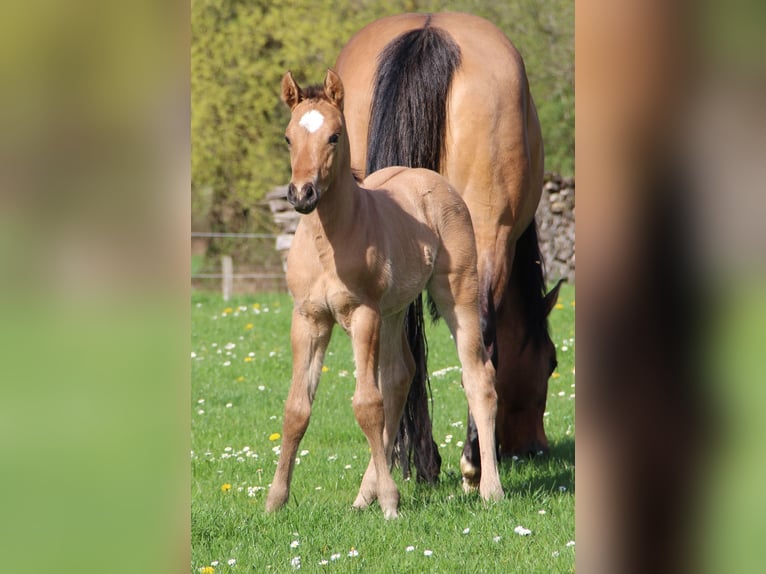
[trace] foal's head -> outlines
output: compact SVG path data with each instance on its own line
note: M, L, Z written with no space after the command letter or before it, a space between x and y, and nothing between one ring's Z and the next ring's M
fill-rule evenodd
M323 87L311 87L304 91L298 85L290 72L285 73L281 85L282 99L293 112L285 133L285 138L290 149L292 176L288 189L287 199L299 213L308 214L316 208L321 198L339 175L339 170L343 168L349 169L341 160L349 161L348 143L343 115L343 87L339 75L328 69Z

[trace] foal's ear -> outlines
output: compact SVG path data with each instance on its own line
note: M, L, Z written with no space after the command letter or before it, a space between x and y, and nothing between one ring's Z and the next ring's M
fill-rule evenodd
M332 70L328 68L324 84L324 88L325 96L337 107L342 111L343 109L344 90L342 82L339 76Z
M292 110L303 98L303 93L289 70L283 77L281 83L281 97L283 102Z

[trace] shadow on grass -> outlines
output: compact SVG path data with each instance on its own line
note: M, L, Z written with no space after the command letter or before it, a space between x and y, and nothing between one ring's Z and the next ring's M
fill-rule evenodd
M575 492L574 476L575 446L573 437L551 443L549 454L519 461L508 459L501 461L499 467L502 484L506 494L534 497L563 494L573 496ZM442 472L437 483L433 484L417 483L414 479L401 484L402 501L405 506L411 509L443 504L456 497L469 505L481 505L482 501L472 494L465 495L462 490L462 477L458 471L451 469Z
M511 458L504 459L500 463L500 470L504 488L515 491L538 492L567 492L571 494L575 492L574 476L575 454L575 443L573 438L568 437L550 444L549 454L542 456L537 456L515 461Z

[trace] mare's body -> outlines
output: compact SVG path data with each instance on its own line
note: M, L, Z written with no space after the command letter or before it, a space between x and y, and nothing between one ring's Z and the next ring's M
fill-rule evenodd
M462 196L469 209L475 230L483 336L488 351L496 360L498 401L497 438L501 455L537 453L549 449L543 425L548 378L555 367L555 349L548 334L546 316L555 302L557 289L546 295L534 217L543 184L544 155L541 131L521 56L504 34L489 21L467 14L400 14L375 21L356 34L341 51L335 66L346 87L345 110L351 146L351 166L362 173L370 173L389 165L424 167L441 172ZM468 435L461 465L468 484L477 483L480 457L475 426L469 415ZM433 480L438 473L438 454L415 452L415 464L420 479ZM427 441L416 435L411 442L436 451L427 419L410 426L410 433L428 433ZM431 462L430 467L419 464L418 460ZM425 371L415 384L423 384Z

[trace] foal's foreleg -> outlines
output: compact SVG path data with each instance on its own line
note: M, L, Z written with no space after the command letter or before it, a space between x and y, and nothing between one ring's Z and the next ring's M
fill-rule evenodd
M381 329L381 337L378 377L378 389L382 392L385 416L383 439L388 469L392 464L392 454L395 440L399 427L410 384L415 370L415 364L405 335L402 316L385 321ZM354 506L358 508L365 508L378 497L377 474L374 459L371 457L360 487Z
M291 479L295 463L295 456L300 442L308 426L313 402L320 376L326 349L330 339L332 323L302 316L298 311L294 311L292 320L291 337L293 360L293 369L292 382L285 405L281 451L275 475L271 485L266 503L267 513L276 510L283 506L288 499Z
M355 416L369 443L371 454L370 468L374 469L374 484L370 481L372 469L365 476L369 479L364 483L354 503L355 507L364 508L377 497L386 518L392 518L398 515L399 492L391 476L386 454L383 435L385 420L383 395L376 382L379 362L381 319L378 310L368 306L360 306L353 314L350 331L357 372L357 382L353 400L353 405Z

